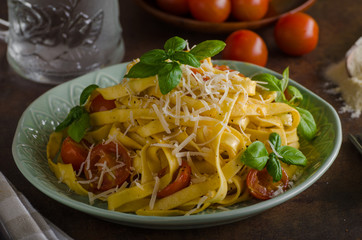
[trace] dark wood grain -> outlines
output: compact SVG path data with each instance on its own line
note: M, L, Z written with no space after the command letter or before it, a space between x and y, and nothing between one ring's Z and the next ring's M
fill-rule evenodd
M192 239L358 239L362 239L362 157L348 139L348 133L362 132L362 118L352 119L348 113L340 114L343 127L343 143L339 154L332 166L317 182L299 195L285 203L254 217L230 224L204 229L165 231L133 228L103 221L65 206L47 197L30 184L22 175L15 165L11 151L12 140L19 118L28 105L53 86L37 84L21 78L12 71L6 60L6 44L0 42L0 168L4 174L30 201L39 212L75 239ZM362 2L354 0L318 0L307 12L315 18L320 27L320 38L318 46L314 51L302 57L289 57L278 50L274 42L272 25L255 31L263 37L269 47L269 58L267 67L279 73L288 65L291 71L291 77L323 98L339 110L342 105L337 96L329 94L326 90L327 81L322 74L330 64L343 58L345 53L353 43L362 33ZM126 47L125 61L131 60L148 50L162 47L165 40L175 35L188 39L191 44L195 44L203 40L212 39L226 40L227 34L206 34L184 30L164 23L145 12L131 0L121 0L120 5L120 16ZM7 18L6 0L0 0L0 18Z

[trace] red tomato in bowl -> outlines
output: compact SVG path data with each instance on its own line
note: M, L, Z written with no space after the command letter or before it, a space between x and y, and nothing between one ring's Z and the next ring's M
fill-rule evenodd
M127 151L121 144L117 144L113 142L109 142L111 143L105 144L101 143L95 146L92 150L90 155L90 159L89 166L85 162L84 173L88 180L94 179L94 177L103 178L99 187L98 185L98 181L93 182L89 185L95 192L100 191L105 191L109 189L113 188L117 186L121 186L128 178L131 172L131 159Z
M218 23L223 22L227 19L230 14L231 10L231 1L229 0L190 0L188 1L191 14L195 19L202 21Z
M188 13L189 11L188 0L157 0L157 3L160 8L165 11L172 14L177 15L184 15Z
M157 197L159 198L163 198L173 194L174 193L186 187L190 184L191 178L191 168L186 161L182 161L182 165L180 166L178 174L174 182L171 183L157 193Z
M243 61L251 63L262 66L266 65L268 57L268 50L266 45L263 39L257 34L249 30L238 30L229 35L226 40L226 46L223 52L223 58L225 59L232 60Z
M80 169L82 163L85 161L88 154L88 151L85 146L84 146L80 143L75 142L75 141L68 136L68 137L64 139L63 144L62 142L61 152L60 152L63 163L68 164L72 164L74 170L77 171Z
M255 169L251 169L248 174L247 177L247 185L250 191L251 195L258 199L265 200L272 198L274 195L274 193L280 189L282 189L282 191L286 190L289 180L288 181L288 176L283 168L282 169L282 178L281 180L277 182L273 182L273 178L269 175L265 167L263 170L259 171Z
M253 21L261 19L265 16L268 10L269 4L269 0L231 0L232 8L232 16L236 19L242 21Z
M108 100L104 99L102 95L99 94L99 95L92 100L90 107L90 112L92 113L97 112L110 110L115 108L116 107L115 102L114 100Z
M285 53L294 56L298 56L303 55L310 52L315 49L317 45L319 36L319 29L318 25L314 19L310 16L304 13L298 12L299 13L289 14L279 19L274 29L274 35L277 46Z

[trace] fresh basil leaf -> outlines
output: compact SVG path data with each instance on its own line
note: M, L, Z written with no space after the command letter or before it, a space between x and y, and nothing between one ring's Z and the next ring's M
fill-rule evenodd
M159 87L162 94L164 95L168 93L178 85L180 81L182 75L182 71L180 67L180 64L176 62L166 63L159 71L158 74Z
M72 122L68 129L68 134L74 141L79 142L81 141L85 134L87 129L90 127L90 121L89 114L85 111L84 111L79 118Z
M240 160L246 165L250 167L258 170L262 170L265 166L269 158L267 150L262 142L258 141L256 141L251 144L248 147L243 153Z
M289 67L287 67L283 72L283 78L279 81L281 81L281 87L283 93L286 88L287 88L289 80Z
M281 143L281 138L279 134L277 133L271 133L269 136L269 140L270 142L273 146L276 151L278 151L279 147L280 149Z
M303 96L297 88L293 86L288 86L287 89L288 93L291 97L291 98L288 102L290 103L288 104L296 105L300 103L303 99Z
M187 43L185 40L179 37L175 36L167 40L164 46L164 48L166 51L170 50L179 51L183 50L186 47Z
M77 106L76 106L72 108L65 119L56 127L55 131L58 132L64 129L70 125L71 125L73 121L80 117L83 112L83 107Z
M197 68L201 66L200 62L194 57L191 53L182 51L178 51L174 53L172 60L174 60L180 62L182 64L191 65L189 66L195 67Z
M90 85L83 90L80 96L80 105L82 105L86 102L88 98L92 93L95 89L99 88L99 86L95 84L91 84L93 85Z
M297 128L297 130L300 136L301 136L309 141L313 139L315 136L317 132L317 127L314 119L312 114L307 110L299 107L295 107L298 111L299 112L301 117L300 122Z
M279 159L288 164L292 165L305 166L307 162L307 159L301 151L297 149L290 146L283 146L278 150L278 154L283 157Z
M151 65L140 62L138 62L138 63L134 65L124 77L129 78L144 78L152 76L155 76L158 72L163 66L164 64L155 65Z
M194 55L198 61L200 61L206 58L215 56L216 55L224 49L226 45L227 44L222 41L218 40L209 40L202 42L190 50L190 53Z
M282 177L282 170L281 165L277 157L274 153L272 153L269 155L269 159L267 163L266 168L270 176L271 175L273 177L273 181L276 182L280 181Z
M276 99L275 97L275 102L285 103L287 102L285 97L284 92L279 92L278 90L277 95Z
M140 57L140 62L150 65L158 65L168 59L168 57L165 51L160 49L155 49L150 51L149 51L144 54Z
M263 82L259 85L266 88L270 91L274 91L283 92L281 82L279 79L272 75L267 73L260 73L262 74L258 74L252 77L252 80L260 82ZM265 84L262 84L263 83Z

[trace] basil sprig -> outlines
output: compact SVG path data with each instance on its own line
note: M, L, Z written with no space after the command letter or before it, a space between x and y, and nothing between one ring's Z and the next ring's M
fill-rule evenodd
M262 82L261 86L268 89L270 91L276 91L277 95L276 102L283 102L288 104L293 107L300 113L301 119L297 129L300 136L301 136L309 141L313 139L316 135L317 131L317 127L314 119L312 114L307 110L298 106L301 102L303 100L303 96L298 89L292 86L288 86L289 78L289 68L286 68L283 72L283 78L280 80L273 75L266 73L258 74L252 77L252 80ZM289 101L285 96L285 89L290 97Z
M167 94L179 84L182 76L181 64L189 65L196 68L200 67L200 61L208 57L213 57L224 49L225 43L218 40L207 40L197 45L188 52L184 51L188 43L182 38L176 36L167 40L164 45L164 49L154 49L142 55L139 62L133 66L125 76L127 78L143 78L158 75L159 88L162 94Z
M281 138L279 134L275 133L271 133L269 136L269 143L274 151L269 154L264 144L260 141L256 141L249 145L247 149L242 153L240 160L246 165L250 167L260 171L266 167L269 174L273 177L273 181L278 182L282 177L282 170L280 162L281 161L290 165L306 166L307 159L302 152L297 149L290 146L281 146Z
M79 142L81 141L90 125L90 121L89 114L83 105L84 105L88 98L95 89L100 86L93 84L84 89L80 96L80 104L72 108L66 118L56 127L55 131L58 132L68 127L67 132L68 134L74 141Z

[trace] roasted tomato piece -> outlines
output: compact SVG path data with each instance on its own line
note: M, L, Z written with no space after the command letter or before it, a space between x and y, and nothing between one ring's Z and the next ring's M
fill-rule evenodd
M186 161L183 161L181 166L180 166L178 174L175 180L167 186L158 192L157 195L158 198L163 198L173 194L174 193L186 187L190 184L191 178L191 168L187 163Z
M247 176L247 185L249 189L251 194L256 198L263 200L266 200L271 198L274 197L275 193L281 189L285 191L288 185L288 176L285 171L286 170L282 169L282 178L281 180L277 182L273 182L273 178L269 174L266 169L265 167L263 170L259 171L255 169L251 169Z
M114 100L108 100L104 99L102 95L99 95L93 99L91 104L90 107L90 111L91 113L103 111L107 111L116 108L116 106Z
M91 150L89 167L87 163L85 164L84 171L86 178L89 180L95 179L96 176L99 179L89 184L94 191L105 191L114 187L122 185L129 177L131 172L131 159L127 151L121 144L117 144L112 142L105 144L98 144Z
M77 171L80 169L81 165L86 159L88 154L88 149L81 143L83 142L79 143L76 142L68 136L67 138L63 141L61 149L61 155L62 161L66 164L72 164L74 170Z

